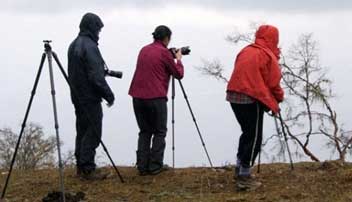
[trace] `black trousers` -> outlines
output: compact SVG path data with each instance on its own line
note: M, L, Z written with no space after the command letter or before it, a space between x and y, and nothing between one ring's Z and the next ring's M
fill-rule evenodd
M76 139L75 155L77 163L77 168L83 171L87 171L87 172L95 170L96 166L95 162L96 148L99 146L102 135L102 121L103 115L101 103L92 103L88 104L80 105L75 105L76 121L76 130L77 134Z
M261 148L262 141L263 135L263 122L264 108L262 104L256 102L252 104L239 104L231 103L231 106L235 114L237 120L241 128L242 132L239 141L239 145L237 154L237 158L241 161L241 166L247 167L251 167L254 163L257 156Z
M151 99L150 100L133 98L133 105L136 118L140 131L139 133L137 151L137 167L139 171L152 171L160 168L163 166L164 152L166 146L165 139L167 131L167 98Z

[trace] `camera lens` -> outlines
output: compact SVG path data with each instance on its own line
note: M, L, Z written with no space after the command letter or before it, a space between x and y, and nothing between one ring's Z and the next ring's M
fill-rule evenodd
M107 75L109 75L109 76L121 79L123 76L123 72L119 71L115 71L109 70L108 72L107 70Z
M184 55L189 55L191 51L189 46L185 46L187 47L182 47L181 50L181 54Z

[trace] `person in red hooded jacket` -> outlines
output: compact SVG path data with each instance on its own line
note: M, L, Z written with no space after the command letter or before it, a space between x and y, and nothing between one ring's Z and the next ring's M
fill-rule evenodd
M283 101L284 95L283 90L280 85L281 76L281 72L278 61L279 60L280 50L278 47L279 37L279 32L276 27L269 25L261 25L257 31L255 37L255 42L244 48L240 52L237 56L234 69L230 80L227 87L227 95L226 100L229 101L242 131L239 141L239 145L237 155L237 161L235 169L236 185L238 189L252 189L260 186L262 184L256 181L251 177L250 170L261 148L262 141L263 121L264 111L270 110L274 113L279 113L279 103Z

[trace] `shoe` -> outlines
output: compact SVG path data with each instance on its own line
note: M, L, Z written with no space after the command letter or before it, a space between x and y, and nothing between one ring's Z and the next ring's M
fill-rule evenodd
M81 169L77 167L76 170L76 176L79 177L82 175L82 169Z
M165 163L162 167L149 171L149 174L153 175L157 175L161 173L162 172L169 170L171 168L167 165Z
M257 181L251 176L238 176L236 182L236 187L238 191L253 191L260 187L262 184L261 182Z
M149 172L146 170L138 170L139 175L141 176L145 176L149 175Z
M234 177L232 177L236 180L238 178L240 170L240 167L236 166L235 165L234 172Z
M82 171L81 176L80 174L80 178L84 180L95 181L103 180L107 178L109 174L108 172L104 172L100 170L94 170L92 171Z

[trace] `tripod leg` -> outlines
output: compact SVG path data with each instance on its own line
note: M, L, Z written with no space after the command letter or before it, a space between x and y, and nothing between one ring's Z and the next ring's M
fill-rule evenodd
M206 147L205 144L204 140L201 133L197 122L192 109L186 93L183 85L181 81L182 80L178 80L183 94L185 99L190 112L194 123L195 125L199 136L203 147L207 157L210 164L211 168L213 168L213 165L208 152Z
M280 111L279 113L279 117L282 129L282 132L284 136L287 148L287 151L289 156L290 162L290 166L291 170L294 170L293 162L292 157L289 146L288 141L287 135L285 129L282 117Z
M121 182L124 183L124 180L122 176L116 166L109 153L105 145L102 140L100 140L101 146L102 144L103 149L107 155L109 159L112 164L114 169L118 175L120 179Z
M59 125L58 120L57 107L56 103L54 78L52 64L52 53L50 49L48 49L47 48L46 53L48 57L49 71L50 78L51 92L53 105L54 119L55 125L56 137L57 145L59 166L60 180L60 186L62 197L61 196L61 201L64 202L66 201L65 197L64 178L64 174L62 161L61 154L61 145L59 133Z
M175 168L175 79L176 78L172 77L172 154L173 168Z
M41 59L40 65L37 73L33 88L31 92L31 96L28 104L27 107L23 122L22 121L21 129L15 148L15 149L11 162L9 171L5 182L1 196L1 199L4 199L7 189L8 185L13 169L13 168L17 154L23 134L26 124L28 117L32 104L36 91L41 74L43 67L44 62L45 62L46 55L47 54L43 53Z
M70 88L73 95L74 97L77 93L77 92L75 88L71 85L68 79L68 77L55 52L52 52L53 57L57 64L63 76L67 83ZM117 168L108 151L105 145L101 139L100 138L100 142L102 146L104 151L107 155L111 163L114 168L114 169L119 177L121 182L124 183L123 177L122 176ZM93 122L89 116L87 111L85 110L87 109L83 109L85 114L86 114L87 118L90 123L94 123ZM96 127L94 127L94 130L97 131Z

